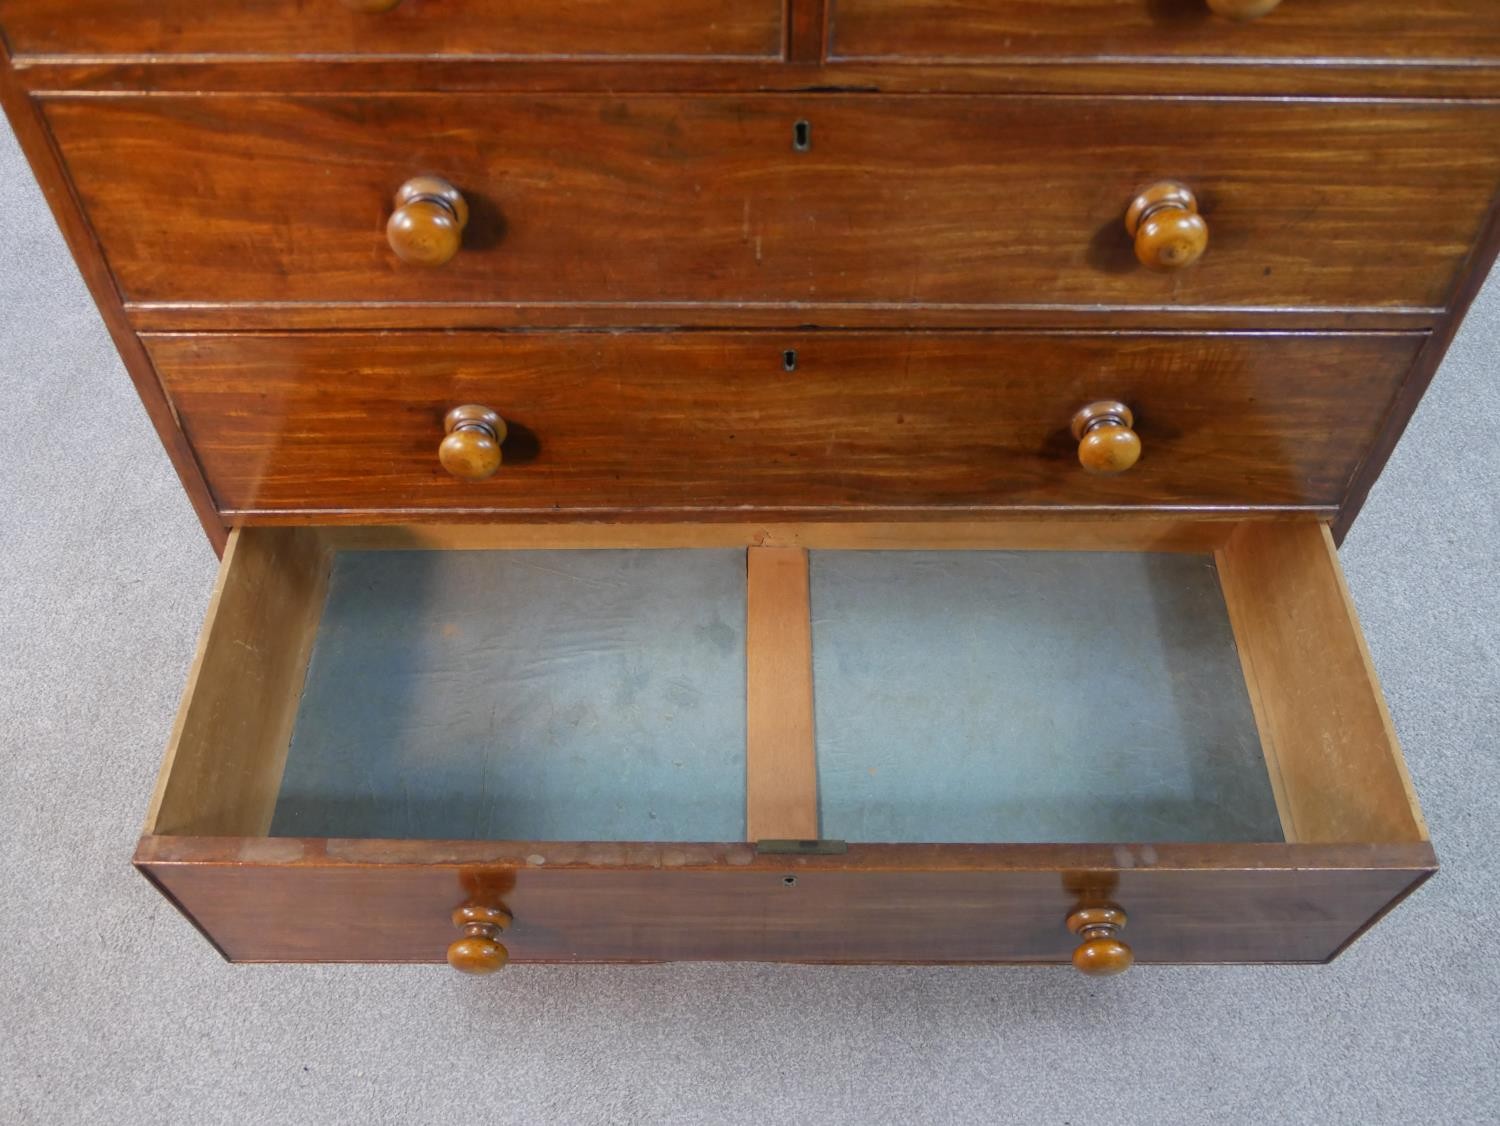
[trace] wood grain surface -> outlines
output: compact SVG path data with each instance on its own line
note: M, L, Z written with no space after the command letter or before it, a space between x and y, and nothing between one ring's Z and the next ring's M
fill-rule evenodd
M223 5L195 0L68 0L64 16L55 0L0 0L0 23L18 55L151 58L181 56L474 56L494 58L561 57L565 58L776 57L782 53L783 0L628 0L404 0L387 13L360 12L336 0L239 0Z
M884 302L892 322L933 303L974 308L1297 307L1436 310L1446 303L1500 178L1500 106L1053 98L715 97L453 97L96 97L48 101L46 113L125 296L130 302L458 302L632 306L635 324L672 324L676 307L711 308L728 325L739 306ZM458 257L437 271L400 263L383 238L394 189L414 174L439 174L463 192L473 211ZM1123 225L1124 210L1143 186L1163 177L1182 181L1196 193L1214 241L1196 266L1164 275L1139 265ZM796 121L812 124L811 149L792 151Z
M212 729L186 724L163 771L162 798L137 852L137 863L229 957L239 960L440 961L452 937L450 911L468 901L505 909L517 918L505 941L517 961L740 959L819 961L1064 961L1074 948L1063 921L1079 905L1115 902L1131 914L1131 943L1141 961L1315 961L1330 957L1431 873L1436 862L1415 812L1370 817L1371 802L1383 802L1385 776L1400 773L1400 753L1388 736L1346 739L1336 773L1289 770L1283 779L1293 809L1320 808L1330 834L1315 844L852 845L837 855L768 855L741 843L687 843L300 839L296 837L171 835L175 832L245 833L243 826L263 823L282 753L274 719L270 728L250 722L241 753L227 761ZM1316 723L1343 723L1378 691L1363 659L1319 681L1322 651L1309 639L1342 630L1356 634L1324 528L1278 521L1241 524L1229 534L1241 603L1260 598L1256 621L1236 628L1254 643L1262 695L1299 709L1308 683L1324 698ZM224 695L210 667L228 661L253 685L269 685L268 673L290 667L305 645L300 627L274 629L283 594L318 572L305 547L278 552L279 546L320 545L314 558L347 536L279 529L236 533L223 569L218 613L207 627L186 717ZM1292 565L1310 543L1327 566ZM277 715L276 695L293 697L284 682L263 701ZM269 592L270 617L255 609L255 591Z
M819 836L808 552L798 547L751 547L747 551L746 700L746 840L812 840Z
M18 64L16 74L27 90L43 94L70 91L116 94L131 92L359 92L377 91L508 92L577 91L701 93L827 92L995 94L1142 95L1479 99L1500 97L1500 64L1434 60L1412 63L1324 60L1300 64L1282 61L1186 60L1174 65L1152 57L1133 61L1068 59L991 61L978 63L836 62L657 60L579 60L542 57L496 60L455 56L408 58L341 56L335 66L320 58L255 58L253 66L228 56L153 56L149 61L115 57L29 56ZM793 50L806 50L793 31Z
M1224 513L1163 517L1131 513L1102 516L1078 513L926 519L769 522L712 521L604 522L599 521L510 523L494 519L465 523L388 524L357 526L327 525L319 527L319 538L334 550L448 550L797 547L809 550L952 550L1164 552L1212 553L1224 547L1237 527L1248 519L1243 513ZM1276 523L1307 519L1305 514L1290 515L1274 512L1253 514L1254 521Z
M188 301L126 305L126 314L138 332L260 332L326 328L335 323L340 329L503 329L784 328L790 325L853 329L888 328L896 317L908 329L1149 330L1360 331L1425 331L1446 320L1446 314L1433 309L1373 310L1326 310L1290 307L1140 306L1102 311L1096 306L1052 306L895 305L890 303L828 303L644 306L624 304L539 304L359 302L253 304Z
M1428 834L1328 529L1312 523L1269 530L1241 525L1216 555L1226 601L1289 841L1419 840Z
M1136 59L1169 66L1172 61L1272 59L1313 63L1344 59L1375 60L1406 63L1421 60L1500 62L1500 11L1491 0L1291 0L1256 21L1241 23L1215 16L1202 0L829 0L830 58L899 61L964 61L1031 58Z
M224 512L319 509L536 511L558 514L634 509L896 506L1334 505L1423 337L1410 335L791 333L639 333L159 335L146 343ZM468 401L489 405L510 425L500 472L483 482L457 482L438 463L444 413ZM1146 453L1129 473L1112 479L1083 472L1069 425L1077 408L1103 398L1130 405ZM787 352L796 352L796 371L785 370Z
M756 511L816 510L833 519L890 507L913 519L991 509L1276 508L1357 506L1421 396L1498 247L1499 98L1500 9L1488 0L1290 0L1253 25L1211 18L1200 0L641 0L408 0L380 15L334 3L0 0L0 96L162 439L217 546L229 520L656 517L752 520ZM150 831L251 836L146 836L136 863L231 959L442 961L461 902L510 908L515 960L1067 961L1067 912L1107 898L1130 913L1128 940L1140 961L1317 961L1331 957L1432 873L1436 862L1325 531L1284 534L1267 520L1249 526L1138 529L1131 541L1213 541L1284 812L1299 842L1287 845L855 846L843 857L764 857L749 846L303 840L263 836L326 546L390 533L256 532L228 560L152 812ZM475 205L459 254L438 273L402 266L383 239L395 187L422 172L449 177ZM1163 177L1191 186L1213 233L1205 258L1171 277L1139 269L1120 219L1133 193ZM515 419L502 472L476 485L451 480L435 456L444 411L473 400ZM1129 403L1147 452L1122 479L1080 473L1068 417L1103 396ZM1221 333L1265 315L1302 328L1427 328L1428 333ZM636 328L624 333L444 332L548 321ZM146 337L131 330L253 326L304 334ZM1071 519L1016 541L1093 543L1096 527ZM807 534L765 527L752 544L851 539L842 528ZM524 535L499 528L405 532L457 543ZM986 531L919 523L920 535L978 543ZM914 323L1024 330L906 334ZM680 324L769 331L640 332ZM796 121L812 128L806 152L790 144ZM418 327L409 335L315 330ZM1278 100L1320 93L1376 100ZM819 334L809 324L878 330Z
M265 833L269 828L310 654L319 625L331 558L315 532L303 529L278 529L247 536L231 531L148 817L148 825L162 833Z
M23 81L37 90L201 90L829 90L1493 97L1500 93L1500 14L1488 0L1434 0L1414 19L1405 0L1300 0L1249 26L1211 16L1203 0L1000 0L963 4L934 0L788 0L784 27L770 1L693 0L611 5L595 0L527 6L515 0L408 0L381 16L349 13L336 1L255 0L230 6L95 0L75 4L87 20L59 19L51 0L0 0L0 22L24 65ZM824 19L832 13L832 62L820 62L825 53Z
M1068 962L1076 942L1064 919L1082 901L1105 895L1130 913L1129 940L1139 962L1325 961L1373 919L1429 875L1434 862L1429 845L853 846L837 857L757 856L752 845L575 845L523 842L510 845L275 839L149 837L142 840L136 861L233 961L442 961L453 936L451 909L477 896L514 914L504 940L514 962L741 960L825 962Z

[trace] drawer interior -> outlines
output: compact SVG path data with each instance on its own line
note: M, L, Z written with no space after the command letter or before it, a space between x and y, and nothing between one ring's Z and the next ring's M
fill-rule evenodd
M302 692L270 832L275 836L482 839L694 841L743 840L745 819L745 552L720 550L358 551L333 553L326 599Z
M394 528L253 528L233 534L147 829L155 835L464 840L693 842L826 839L852 843L1291 842L1417 842L1426 836L1325 528L1311 521L1078 520L910 524L489 526Z
M1282 841L1283 835L1213 556L1199 553L813 551L810 555L816 758L822 835L843 840L905 842Z

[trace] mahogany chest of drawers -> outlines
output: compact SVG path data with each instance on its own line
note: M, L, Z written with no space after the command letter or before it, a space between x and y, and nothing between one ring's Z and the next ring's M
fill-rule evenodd
M1068 962L1096 974L1143 962L1327 961L1436 870L1435 858L1334 552L1446 350L1500 243L1500 8L1490 0L295 0L0 0L0 98L222 565L136 865L232 961L433 961L480 973L513 961Z

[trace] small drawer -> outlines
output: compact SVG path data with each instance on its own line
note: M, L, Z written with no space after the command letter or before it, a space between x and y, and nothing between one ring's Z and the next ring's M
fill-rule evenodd
M1500 12L1492 0L1428 0L1417 6L1409 0L976 0L829 0L829 54L832 59L941 63L1053 61L1136 61L1160 65L1174 60L1327 64L1331 60L1392 63L1463 63L1500 61Z
M467 510L546 513L622 510L1186 506L1336 506L1424 338L1421 334L803 333L626 333L164 334L144 338L220 509L240 520L286 512L388 513ZM1094 429L1080 438L1078 412L1096 403L1119 403L1117 416L1086 420ZM478 442L485 465L444 464L443 452ZM488 412L496 421L444 419L465 406ZM1135 463L1097 464L1121 441Z
M272 305L297 309L301 328L321 306L331 328L349 305L435 306L470 303L522 314L544 307L586 321L603 307L629 310L632 325L729 324L750 315L837 327L850 307L903 327L923 307L980 317L1006 310L1307 310L1432 313L1445 306L1500 180L1500 107L1492 104L1107 98L807 96L453 96L439 97L107 97L49 100L44 111L129 307L164 328L172 307Z
M1326 961L1434 870L1435 861L1325 526L1312 521L1055 520L904 524L613 525L243 529L232 534L136 863L234 961L443 961L480 972L514 961L760 960L862 962L1068 962L1095 973L1143 962Z
M92 0L69 3L63 16L54 0L0 0L0 25L17 60L46 56L166 61L187 57L318 57L557 59L777 58L782 53L782 0L548 0L241 0L226 5L194 0Z

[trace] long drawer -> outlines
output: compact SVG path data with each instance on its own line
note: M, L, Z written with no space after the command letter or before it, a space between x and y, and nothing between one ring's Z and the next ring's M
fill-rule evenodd
M1432 872L1435 862L1325 528L1311 521L1071 520L978 523L242 529L231 538L137 860L231 960L442 962L477 971L514 961L756 960L1067 962L1100 972L1145 962L1324 961ZM1119 931L1074 936L1082 910Z
M456 510L538 511L869 506L1335 506L1424 337L1420 334L922 333L557 333L410 333L388 334L149 335L144 339L221 510L242 515L289 510ZM455 480L438 462L447 411L469 403L491 409L508 425L499 472L480 482ZM1136 466L1116 477L1084 473L1071 423L1079 408L1100 400L1125 403L1144 449Z
M1436 309L1445 305L1500 179L1500 107L1487 104L1290 102L1245 100L821 96L442 96L340 97L96 97L48 101L46 115L127 303L472 303L630 306L645 324L677 323L694 306L726 318L753 307L881 306L898 322L915 307ZM455 257L437 268L406 264L387 245L397 189L417 175L438 175L463 194L470 215ZM1124 222L1131 200L1154 182L1178 182L1192 191L1209 239L1206 254L1184 270L1143 267Z
M1239 61L1325 62L1329 59L1463 62L1500 60L1500 9L1488 0L1352 0L1139 0L829 0L830 58L947 62L1054 60L1063 58L1155 61L1227 58ZM1214 3L1225 13L1243 13L1241 20L1214 14Z
M71 0L62 19L55 0L0 0L0 24L13 51L19 55L169 58L187 56L433 56L528 58L673 58L778 57L782 51L782 0L559 0L316 0L240 0L226 5L193 0Z

